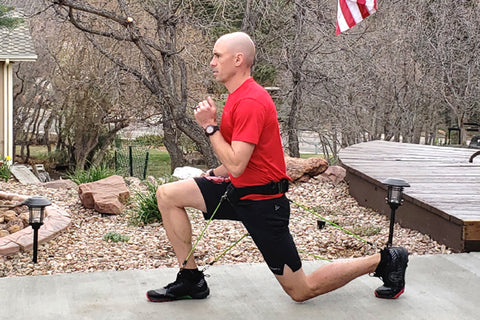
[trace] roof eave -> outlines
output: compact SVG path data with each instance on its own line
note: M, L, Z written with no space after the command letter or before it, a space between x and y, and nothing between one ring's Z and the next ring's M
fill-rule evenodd
M8 60L12 62L19 61L35 61L39 58L38 57L37 55L14 56L15 57L9 56L4 56L0 55L0 61L4 61Z

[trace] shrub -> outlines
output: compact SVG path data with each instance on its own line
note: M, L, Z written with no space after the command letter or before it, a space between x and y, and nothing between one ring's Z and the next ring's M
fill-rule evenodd
M138 226L152 223L157 222L162 222L161 214L159 210L156 196L156 192L159 184L158 181L153 183L146 181L147 190L144 192L139 191L135 192L135 197L134 197L136 204L133 214L130 218L131 223Z
M69 157L67 150L61 149L55 149L51 154L49 158L50 161L57 163L61 165L68 165Z
M103 236L103 240L105 241L120 242L128 242L130 238L129 236L120 234L121 233L113 232L108 232Z
M0 179L4 180L6 182L9 180L10 176L10 169L11 157L7 156L2 160L0 160Z
M106 178L115 174L114 170L105 165L101 165L99 166L92 166L86 170L77 170L73 173L67 174L67 177L79 185L79 184L91 182L100 180Z
M253 75L254 79L259 83L260 83L264 86L270 86L274 84L276 76L277 76L277 71L275 66L271 64L258 64L255 68Z

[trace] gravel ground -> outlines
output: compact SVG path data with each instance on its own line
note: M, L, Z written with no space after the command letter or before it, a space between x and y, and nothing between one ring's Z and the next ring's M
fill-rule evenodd
M38 247L38 264L33 264L31 252L20 253L7 257L0 257L0 277L53 274L62 273L176 267L178 264L161 223L138 227L130 224L128 217L135 204L133 200L123 215L113 216L102 216L94 210L86 209L81 205L76 190L63 190L49 189L38 186L26 186L11 181L7 183L0 181L0 190L26 195L42 195L48 198L71 214L72 222L70 228L49 242ZM315 210L318 214L382 248L388 240L389 220L375 211L359 206L355 199L348 195L348 184L342 183L335 185L312 178L308 183L292 185L288 195L291 200ZM330 259L359 257L379 251L335 227L328 225L320 231L317 226L318 217L292 203L292 210L290 228L303 260L313 260L319 257ZM197 246L196 255L199 266L203 266L211 262L246 232L241 223L229 221L213 221ZM411 254L415 255L452 253L452 250L434 241L428 236L407 228L402 228L396 223L393 244L405 246ZM215 264L227 264L260 262L264 261L250 237L246 237ZM193 231L194 240L206 223L199 211L189 210ZM106 232L116 232L130 237L129 242L114 242L102 240ZM138 190L138 184L132 182L130 186L132 190Z

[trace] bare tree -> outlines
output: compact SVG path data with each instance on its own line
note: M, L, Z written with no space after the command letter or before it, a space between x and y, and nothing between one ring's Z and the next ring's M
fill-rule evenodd
M193 140L206 159L207 165L214 166L217 161L202 130L189 115L188 106L198 99L189 96L187 80L190 71L183 57L190 54L191 45L199 41L204 45L200 30L194 30L189 24L191 18L193 23L201 18L195 15L193 9L200 9L203 4L194 2L162 1L127 2L122 0L106 3L99 1L84 2L68 0L49 1L54 4L57 12L84 33L98 51L118 66L121 70L135 76L157 99L157 105L161 111L165 145L171 157L172 168L183 165L184 158L179 139L181 132ZM117 49L112 51L109 45L116 42Z
M432 77L432 83L435 88L435 92L441 102L448 107L455 117L455 123L461 131L461 143L465 145L466 137L466 131L463 125L479 110L480 90L480 63L478 59L480 52L480 46L477 40L480 33L480 4L476 1L461 1L452 7L449 1L442 0L438 1L422 3L417 12L417 18L420 22L421 27L418 40L427 45L417 49L421 52L423 58L422 63L423 71Z
M115 64L100 55L84 37L78 37L72 26L58 21L35 7L29 9L35 13L30 19L34 41L39 58L33 65L19 64L16 70L15 107L15 132L16 142L21 145L21 157L26 163L29 159L29 146L35 143L46 144L50 155L52 142L56 144L55 160L69 164L73 168L81 168L93 164L98 164L112 145L117 132L128 125L132 119L144 119L153 114L151 94L137 85L130 74L121 72ZM50 140L51 132L57 133L54 141Z
M57 15L82 32L95 49L115 65L119 79L135 79L155 100L153 104L161 115L161 123L164 128L166 145L172 159L172 167L184 164L179 139L185 135L193 140L211 166L216 160L202 131L193 121L188 106L203 98L206 91L219 97L224 89L213 82L206 67L213 39L226 32L241 30L251 33L257 45L258 52L253 75L261 84L281 87L281 92L276 101L284 132L287 136L287 148L290 155L298 155L298 129L316 131L324 144L334 155L338 147L375 139L382 139L419 143L424 135L426 143L434 143L438 129L446 130L452 117L460 127L469 119L480 118L478 104L478 43L474 40L479 32L478 2L465 0L452 7L445 1L414 1L414 5L407 6L396 0L385 0L377 13L340 36L334 36L336 1L330 0L324 3L309 0L283 1L272 0L229 2L219 0L199 1L149 0L140 2L104 1L45 0L55 8Z

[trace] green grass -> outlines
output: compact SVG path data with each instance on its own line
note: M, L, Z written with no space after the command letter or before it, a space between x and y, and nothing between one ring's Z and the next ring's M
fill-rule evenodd
M171 174L171 170L170 157L166 150L158 149L149 149L149 157L147 171L147 176L153 176L157 178L167 176Z
M300 158L307 159L305 158L319 157L323 158L323 154L319 154L307 153L301 153L300 156Z
M33 145L29 147L30 151L30 156L31 158L42 159L48 159L48 156L47 147L42 145L41 146L37 145ZM20 146L16 146L16 154L20 154L21 151L21 147ZM54 146L53 148L52 146L52 152L55 150ZM24 150L25 154L26 154L26 147Z

